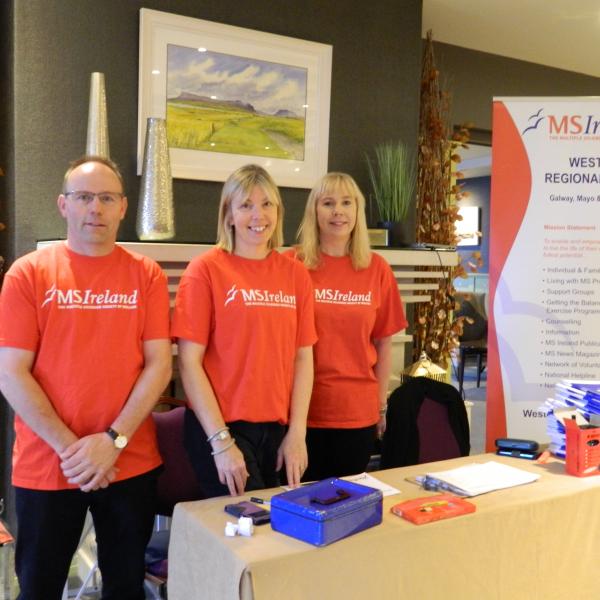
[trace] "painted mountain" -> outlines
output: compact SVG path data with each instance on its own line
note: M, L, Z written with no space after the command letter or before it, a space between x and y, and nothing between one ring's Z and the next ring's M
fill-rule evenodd
M167 98L167 127L169 146L175 148L269 157L293 160L304 160L307 69L185 47L168 45Z

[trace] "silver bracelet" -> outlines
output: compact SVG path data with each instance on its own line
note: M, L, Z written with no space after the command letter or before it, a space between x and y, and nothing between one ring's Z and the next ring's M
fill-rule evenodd
M207 443L209 443L217 437L223 432L225 431L229 431L229 427L225 426L224 427L219 429L207 438Z
M230 448L234 445L235 445L235 440L236 439L232 438L229 444L218 450L210 452L212 456L215 456L224 452Z

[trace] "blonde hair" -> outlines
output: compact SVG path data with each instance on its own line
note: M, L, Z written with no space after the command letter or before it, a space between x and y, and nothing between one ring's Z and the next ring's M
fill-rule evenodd
M258 165L250 164L239 168L230 175L223 187L221 195L218 218L217 246L230 253L234 252L235 244L235 232L233 227L226 222L231 214L231 204L234 199L249 195L254 187L258 186L277 207L277 221L272 235L268 243L269 250L283 245L283 224L284 208L278 188L272 178L266 170Z
M303 218L298 231L299 246L297 250L306 267L313 270L320 264L320 237L316 210L318 200L325 195L342 190L354 199L356 203L356 223L351 233L347 252L351 259L354 269L363 269L369 267L371 256L365 212L365 199L354 179L348 174L337 172L331 172L322 177L315 185L309 195L306 205Z

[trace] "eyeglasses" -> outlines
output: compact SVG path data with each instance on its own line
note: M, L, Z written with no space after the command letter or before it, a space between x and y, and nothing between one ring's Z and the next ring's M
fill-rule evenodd
M96 193L85 191L76 190L63 193L66 196L72 196L77 203L86 206L92 203L95 197L97 197L102 205L106 206L110 206L115 204L124 197L124 193L114 192L107 192L107 191Z

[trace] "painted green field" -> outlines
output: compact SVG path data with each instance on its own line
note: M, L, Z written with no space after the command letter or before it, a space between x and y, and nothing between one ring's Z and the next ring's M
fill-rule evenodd
M167 130L169 147L177 148L270 157L285 159L304 160L304 120L299 118L259 115L242 109L199 101L172 100L167 102Z

